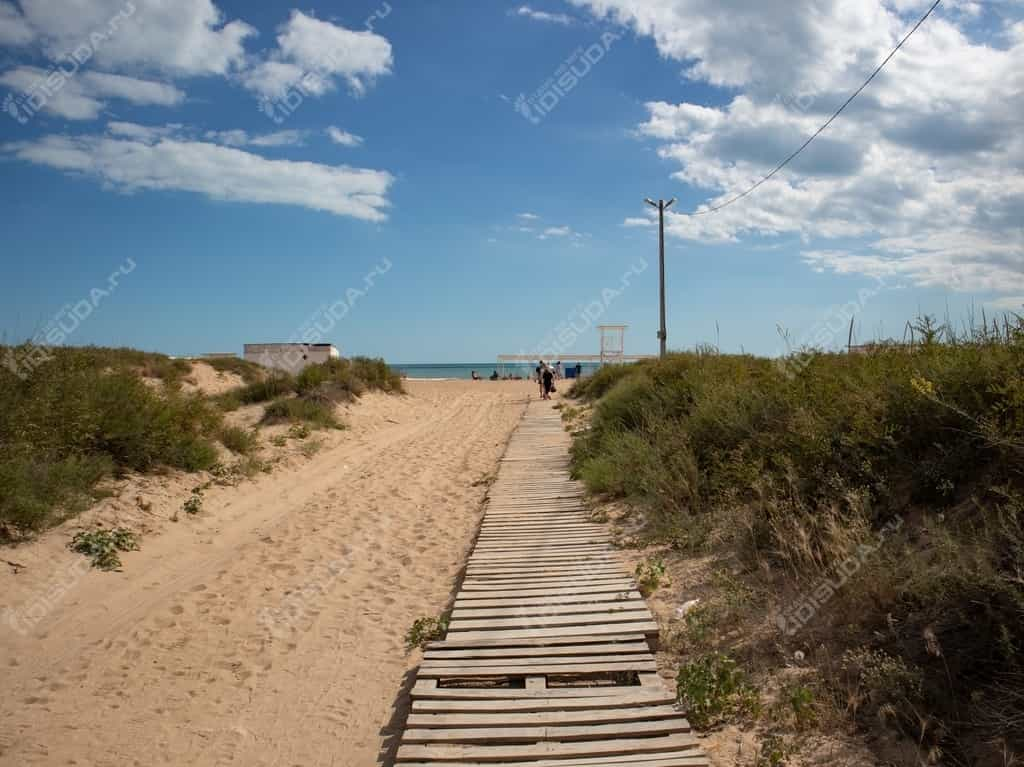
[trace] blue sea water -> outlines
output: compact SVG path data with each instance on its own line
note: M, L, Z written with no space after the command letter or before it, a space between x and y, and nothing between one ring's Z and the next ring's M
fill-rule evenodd
M393 369L410 378L433 379L470 379L474 370L483 378L489 378L495 370L502 376L506 375L527 378L533 375L536 365L527 363L507 363L503 365L493 362L477 363L419 364L389 364ZM587 375L600 367L599 363L581 363L582 375ZM576 364L569 360L563 360L563 376L566 367Z

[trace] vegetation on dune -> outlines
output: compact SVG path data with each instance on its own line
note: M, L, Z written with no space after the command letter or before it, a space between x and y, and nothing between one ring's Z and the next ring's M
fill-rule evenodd
M198 360L210 366L219 372L229 372L240 376L246 384L251 384L261 380L267 376L267 370L260 365L238 357L211 357Z
M302 396L318 395L337 401L349 400L359 396L366 392L375 390L390 393L403 393L404 389L401 377L382 360L363 357L356 357L349 359L332 359L324 363L307 367L299 374L295 389Z
M103 478L124 470L148 471L160 465L194 471L211 467L218 457L213 442L220 425L220 415L200 395L183 395L175 385L181 368L176 361L135 351L93 348L53 348L47 359L22 377L0 368L0 535L10 537L45 528L91 502L96 484ZM171 386L156 392L139 375L146 371L161 371Z
M0 365L0 539L16 539L53 525L87 507L96 499L101 481L127 471L149 472L165 466L193 472L217 467L217 440L239 455L252 455L260 444L254 431L223 425L223 411L246 403L267 402L265 421L287 420L325 427L340 426L334 414L335 403L372 390L402 392L401 379L380 359L335 360L308 368L298 377L258 372L242 360L207 360L213 367L237 372L251 382L229 393L212 398L183 392L179 383L191 369L191 362L134 350L91 347L57 347L44 349L45 355L27 347L0 347L0 360L24 360L33 351L33 366ZM166 385L156 386L148 379L159 379Z
M770 647L811 652L829 669L830 692L861 723L882 720L915 738L923 752L969 763L968 743L1017 738L1007 746L1021 753L1024 713L1024 322L1006 323L1000 332L976 331L962 338L924 317L916 327L924 342L912 348L880 344L868 354L803 353L782 361L713 353L673 354L662 360L606 368L575 385L575 396L595 403L589 429L579 434L573 448L574 471L594 491L625 498L642 511L647 539L683 551L712 552L726 558L762 600L752 612L773 614ZM752 658L764 654L753 638L738 650ZM705 678L691 667L683 687Z
M341 423L335 415L332 403L304 397L279 398L266 405L262 422L270 424L285 422L304 422L319 428L341 428Z
M265 377L219 395L215 399L219 406L226 411L232 411L243 405L267 402L281 396L293 393L296 389L296 382L294 377L279 371L274 371Z
M334 407L337 403L351 401L367 392L376 390L391 393L404 393L401 378L383 360L358 357L350 359L335 359L303 369L296 378L288 380L295 397L279 397L265 408L264 422L271 423L284 421L303 422L323 428L337 428L341 426L334 414Z

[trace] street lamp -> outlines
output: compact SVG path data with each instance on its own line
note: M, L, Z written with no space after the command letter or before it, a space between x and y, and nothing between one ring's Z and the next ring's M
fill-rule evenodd
M645 202L658 210L659 214L659 264L660 286L660 328L658 334L660 342L660 357L664 358L666 354L667 341L665 295L665 259L664 236L664 212L676 201L676 197L666 201L659 199L657 203L649 198L645 198Z

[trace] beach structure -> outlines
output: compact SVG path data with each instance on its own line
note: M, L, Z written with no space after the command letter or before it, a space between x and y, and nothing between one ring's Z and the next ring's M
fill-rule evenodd
M624 334L629 325L599 325L598 329L600 334L600 354L583 354L563 353L560 357L557 350L546 353L520 354L497 354L497 361L503 374L506 365L513 365L525 363L537 364L541 358L549 362L560 360L564 370L578 363L620 364L655 358L658 355L644 354L626 354L624 346Z
M655 639L659 628L612 542L607 527L593 521L583 501L583 489L568 473L569 436L551 405L534 400L511 439L490 490L481 529L453 607L445 639L428 643L411 692L412 706L397 748L396 767L507 765L511 767L567 767L601 765L661 767L709 765L675 698L659 677L649 641Z
M338 349L330 343L305 344L301 343L265 343L261 344L244 344L244 359L268 368L296 374L309 365L322 363L332 359L341 358Z
M628 325L598 325L600 336L600 350L601 364L622 363L624 356L624 335Z

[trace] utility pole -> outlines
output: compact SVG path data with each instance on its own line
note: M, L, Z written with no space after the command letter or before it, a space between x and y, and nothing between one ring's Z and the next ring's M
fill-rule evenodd
M667 349L666 310L665 295L665 258L664 235L664 213L675 201L675 197L667 201L659 199L657 203L646 197L645 202L658 210L659 216L659 264L660 286L660 328L658 334L660 342L660 357L664 359Z

